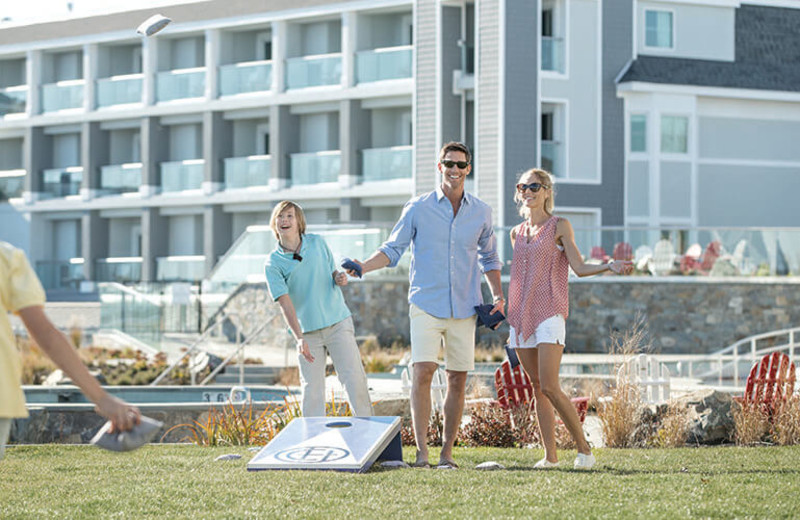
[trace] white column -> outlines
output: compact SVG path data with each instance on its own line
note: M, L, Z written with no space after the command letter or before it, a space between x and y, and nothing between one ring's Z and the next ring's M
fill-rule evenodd
M96 100L95 89L97 76L98 62L98 44L87 44L83 46L83 67L84 89L84 95L83 106L85 111L89 112L94 110L96 105L95 100Z
M220 57L220 43L221 31L218 29L210 29L205 31L205 63L206 67L205 90L205 96L207 100L215 100L218 96L218 77Z
M38 50L27 51L26 62L26 83L28 87L26 107L26 116L29 118L38 114L41 112L41 72L42 52Z
M282 21L272 22L272 82L271 89L274 94L285 92L285 64L287 45L287 31L288 27L286 22Z
M347 88L352 87L355 83L355 56L356 46L357 17L356 13L352 11L342 13L342 40L341 44L342 50L342 87Z
M143 83L142 88L143 102L145 106L154 104L156 100L156 75L158 68L158 42L157 38L150 37L142 39L142 63Z

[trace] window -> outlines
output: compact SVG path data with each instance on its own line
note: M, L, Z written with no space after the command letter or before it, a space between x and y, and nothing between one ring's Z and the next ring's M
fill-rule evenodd
M630 152L646 152L647 148L646 144L647 140L647 134L646 129L647 123L647 119L646 115L640 115L631 115L630 122Z
M662 116L661 121L661 153L674 153L685 154L688 150L688 120L686 117L672 116Z
M669 49L673 47L673 14L668 11L663 11L647 10L645 13L645 46L648 47Z
M553 9L544 9L542 12L542 22L541 33L543 37L554 37L553 28Z

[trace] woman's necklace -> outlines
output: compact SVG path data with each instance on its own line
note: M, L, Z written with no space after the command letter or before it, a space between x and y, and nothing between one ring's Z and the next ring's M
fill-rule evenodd
M293 252L293 257L292 255L293 260L302 261L302 256L298 253L302 245L302 236L300 239L296 249L289 248L279 241L279 246L286 251Z

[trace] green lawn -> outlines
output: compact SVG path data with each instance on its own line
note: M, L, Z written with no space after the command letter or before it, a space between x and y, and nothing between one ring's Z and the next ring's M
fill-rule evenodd
M202 448L191 445L147 446L133 453L115 454L86 446L11 446L0 464L0 518L83 518L87 517L230 518L396 518L434 517L469 518L515 517L522 518L624 518L747 517L780 518L800 517L800 447L718 448L630 450L597 449L597 469L585 473L566 469L539 471L531 469L542 450L460 448L454 453L463 468L452 471L416 469L390 470L373 469L367 474L302 471L246 472L246 463L253 454L242 448ZM506 465L505 471L483 472L472 469L477 463L494 460ZM242 454L241 460L215 462L215 456L228 453ZM575 452L561 452L563 462L571 463Z

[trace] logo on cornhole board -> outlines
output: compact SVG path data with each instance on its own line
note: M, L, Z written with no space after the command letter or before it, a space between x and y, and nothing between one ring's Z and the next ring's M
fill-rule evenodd
M251 471L273 469L306 469L366 472L376 460L399 460L403 457L400 441L400 417L384 416L386 417L356 417L336 418L320 417L296 418L285 428L249 462L247 468Z

